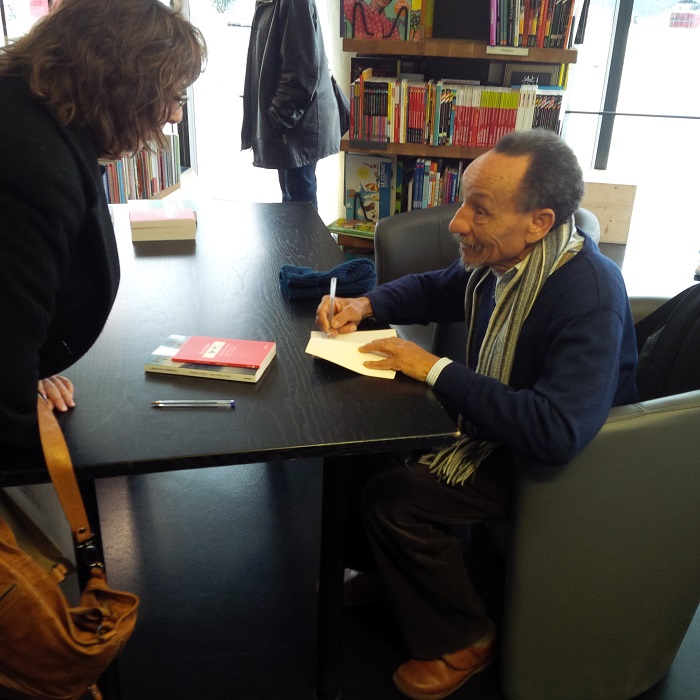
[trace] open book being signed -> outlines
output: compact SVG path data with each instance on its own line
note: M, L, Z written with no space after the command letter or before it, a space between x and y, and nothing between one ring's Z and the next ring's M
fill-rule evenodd
M382 378L393 379L397 373L393 370L370 369L364 366L363 362L383 358L380 354L359 352L359 347L376 339L397 337L396 331L392 328L374 331L358 331L333 337L329 337L321 331L312 331L310 339L305 349L306 353L339 365L363 375Z

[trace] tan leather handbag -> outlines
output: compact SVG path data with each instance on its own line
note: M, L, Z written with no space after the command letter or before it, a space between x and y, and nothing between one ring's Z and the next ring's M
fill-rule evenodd
M139 601L137 595L112 590L107 583L103 566L92 543L93 537L63 434L48 403L40 396L38 402L39 425L45 459L60 502L69 523L79 554L85 554L90 562L90 577L77 607L70 608L58 584L66 574L59 565L49 574L17 546L14 535L6 524L0 519L0 696L13 700L77 700L82 697L101 698L96 682L101 674L123 648L134 629Z

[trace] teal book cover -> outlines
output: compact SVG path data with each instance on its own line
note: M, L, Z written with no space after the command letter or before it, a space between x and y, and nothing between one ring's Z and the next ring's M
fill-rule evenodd
M354 154L345 154L345 199L346 219L375 221L393 214L395 200L395 175L394 158L385 156L378 156Z

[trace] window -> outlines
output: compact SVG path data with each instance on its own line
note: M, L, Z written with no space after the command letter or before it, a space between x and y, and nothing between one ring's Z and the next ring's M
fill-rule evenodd
M36 20L43 16L48 12L51 0L0 0L0 15L2 22L3 35L5 43L26 34Z

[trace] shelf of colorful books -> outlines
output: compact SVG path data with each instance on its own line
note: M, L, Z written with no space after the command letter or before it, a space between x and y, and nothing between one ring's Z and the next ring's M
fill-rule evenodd
M100 162L104 169L103 180L109 203L124 203L130 200L145 199L160 199L177 190L180 186L180 158L179 137L177 133L165 134L168 144L166 148L153 150L143 149L131 155L127 154L118 159L101 159Z
M462 159L472 160L487 152L490 148L484 148L461 146L433 146L428 144L406 143L377 143L352 141L346 137L341 139L341 151L349 153L357 153L422 157Z
M498 61L561 64L566 63L576 63L578 52L574 49L543 48L532 46L490 46L488 41L456 39L430 38L419 41L393 41L344 38L342 50L363 55L394 55L478 59Z

